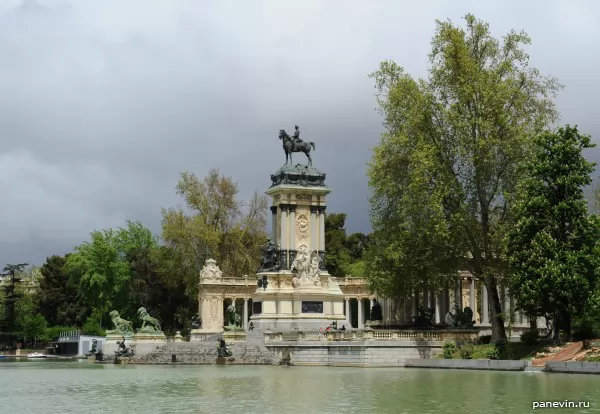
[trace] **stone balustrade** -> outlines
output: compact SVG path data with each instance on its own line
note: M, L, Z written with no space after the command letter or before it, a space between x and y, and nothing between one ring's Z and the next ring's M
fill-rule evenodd
M268 331L264 333L266 343L290 341L362 341L366 340L379 341L430 341L443 342L449 340L467 343L472 343L476 341L478 337L478 330L348 330L346 331L330 331L326 332L316 331L296 331L284 332Z
M209 278L201 280L203 285L222 285L245 286L256 286L257 281L256 277L222 277L218 278L211 279Z

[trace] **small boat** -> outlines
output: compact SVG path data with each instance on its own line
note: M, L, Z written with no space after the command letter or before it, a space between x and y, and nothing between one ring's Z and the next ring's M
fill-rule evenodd
M27 355L28 358L46 358L46 355L38 352L34 352Z
M0 359L4 359L7 357L4 355L0 355Z

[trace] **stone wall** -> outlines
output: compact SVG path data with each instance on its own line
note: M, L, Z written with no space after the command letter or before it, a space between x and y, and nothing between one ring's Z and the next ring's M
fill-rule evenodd
M342 366L368 366L403 367L406 360L417 358L431 358L441 353L443 343L435 341L365 341L361 342L349 341L330 342L322 343L306 341L294 342L269 343L265 346L270 352L273 363L283 363L289 354L290 365Z

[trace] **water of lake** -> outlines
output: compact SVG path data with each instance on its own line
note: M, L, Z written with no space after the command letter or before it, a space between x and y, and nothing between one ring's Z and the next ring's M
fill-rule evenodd
M533 401L585 401L591 403L588 409L560 409L559 412L600 412L600 376L537 373L383 368L288 367L270 366L198 366L108 365L92 364L85 361L26 361L18 362L3 360L0 364L0 413L145 413L421 413L531 413Z

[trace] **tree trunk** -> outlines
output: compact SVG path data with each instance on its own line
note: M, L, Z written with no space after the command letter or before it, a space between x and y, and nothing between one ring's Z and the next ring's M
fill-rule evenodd
M490 343L495 343L499 341L506 340L506 333L504 325L504 321L502 315L502 309L498 290L495 278L486 278L486 287L488 294L490 309L490 319L492 327L492 334Z
M553 339L559 339L559 329L560 331L559 325L560 321L559 319L559 315L556 311L553 315Z

